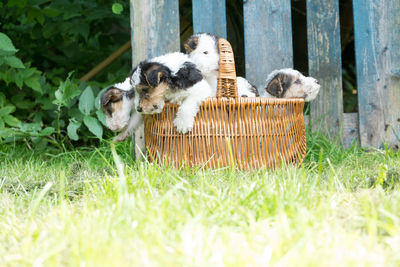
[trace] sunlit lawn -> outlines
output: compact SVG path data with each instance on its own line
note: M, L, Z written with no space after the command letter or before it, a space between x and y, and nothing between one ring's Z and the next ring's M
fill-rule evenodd
M309 152L302 168L284 166L274 171L259 170L255 171L185 169L177 170L146 163L136 163L131 158L130 143L120 144L116 148L125 166L124 174L119 176L108 143L103 143L98 149L90 148L55 155L42 152L32 152L21 146L7 145L0 146L0 266L36 265L53 266L250 266L365 266L400 266L400 153L387 150L366 152L356 148L344 150L319 137L309 137Z

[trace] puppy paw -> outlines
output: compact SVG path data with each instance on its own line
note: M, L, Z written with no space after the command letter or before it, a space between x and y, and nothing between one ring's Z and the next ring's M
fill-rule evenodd
M114 137L113 141L116 142L121 142L126 140L126 139L130 136L125 133L121 133L119 134L115 137Z
M184 134L192 130L194 122L194 119L189 119L175 118L173 123L176 128L177 132Z

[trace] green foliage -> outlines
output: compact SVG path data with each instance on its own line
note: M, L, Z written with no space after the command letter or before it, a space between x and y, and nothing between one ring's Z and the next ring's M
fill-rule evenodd
M0 142L24 141L28 146L45 147L52 143L57 148L73 145L72 141L79 141L79 144L89 144L103 138L103 126L105 122L105 116L99 108L99 91L107 85L121 80L130 72L130 53L126 53L96 77L96 82L81 82L77 78L81 77L122 45L130 38L128 2L115 3L111 7L109 1L79 0L58 0L54 1L42 0L10 0L0 4L0 68Z

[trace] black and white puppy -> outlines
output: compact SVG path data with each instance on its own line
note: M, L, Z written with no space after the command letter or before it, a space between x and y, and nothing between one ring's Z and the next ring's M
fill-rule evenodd
M136 143L135 151L137 156L145 153L144 132L144 127L142 115L136 112L134 102L135 94L130 83L130 77L127 77L124 82L115 84L109 87L101 96L100 100L101 108L106 117L106 123L108 128L113 131L117 131L121 132L113 140L117 142L124 141L135 133L135 145Z
M186 133L192 130L195 117L202 102L208 97L213 96L213 92L207 81L203 79L200 71L189 57L183 53L176 52L143 61L133 70L131 77L131 82L136 94L135 101L135 106L138 112L145 114L151 114L160 113L163 109L166 100L167 101L180 105L173 123L179 133Z
M202 73L203 77L207 80L213 90L214 96L216 95L217 86L217 82L219 67L219 56L218 41L219 37L206 33L199 33L191 36L184 44L185 51L193 61ZM248 82L245 78L241 77L237 77L238 95L242 97L254 97L258 96L258 93L256 87Z
M316 79L311 77L307 77L303 75L298 71L290 68L275 70L268 75L266 82L265 91L262 96L266 97L287 98L304 98L307 102L311 101L315 99L320 89L320 85Z

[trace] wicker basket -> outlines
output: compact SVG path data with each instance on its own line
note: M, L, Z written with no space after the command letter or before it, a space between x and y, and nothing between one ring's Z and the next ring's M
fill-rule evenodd
M232 49L228 41L220 39L219 43L220 59L220 68L218 80L217 97L207 99L200 107L192 131L186 134L177 133L173 123L178 107L179 106L167 103L162 112L158 114L145 116L145 141L148 152L149 160L155 160L161 164L170 163L177 167L183 165L188 166L201 165L213 168L234 165L241 169L250 169L264 167L274 167L283 160L287 163L302 163L306 152L306 142L303 111L304 99L281 99L257 97L249 98L237 97L236 75Z

